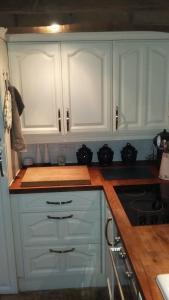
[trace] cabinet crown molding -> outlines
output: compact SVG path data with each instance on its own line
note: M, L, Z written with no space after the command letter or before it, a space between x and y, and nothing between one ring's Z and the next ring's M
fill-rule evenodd
M108 40L142 40L140 39L149 40L163 40L161 39L169 40L169 33L150 31L129 31L131 32L126 31L122 32L90 32L58 33L47 33L49 34L43 33L45 34L39 33L35 33L13 34L7 34L6 36L7 42L22 42L37 41L35 42L42 41L76 41L80 40L78 41Z

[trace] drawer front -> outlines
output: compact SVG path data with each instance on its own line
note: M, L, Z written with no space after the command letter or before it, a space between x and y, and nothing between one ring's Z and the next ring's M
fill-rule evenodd
M99 191L82 191L78 192L65 192L45 193L41 193L35 194L37 193L15 195L11 195L11 200L15 200L15 201L19 202L19 211L22 212L46 211L53 211L76 210L93 210L100 209L100 204L101 192Z
M92 273L97 273L101 272L101 263L100 265L101 258L100 247L96 244L90 244L86 245L82 245L78 246L74 245L52 247L54 246L44 247L28 247L24 248L24 274L25 278L36 278L49 276L51 278L57 275L61 276L64 275L69 275L84 274L85 277Z
M100 238L100 211L68 211L66 212L59 212L37 213L22 213L20 217L20 221L22 236L22 241L23 245L39 245L60 244L79 243L86 243L99 242Z

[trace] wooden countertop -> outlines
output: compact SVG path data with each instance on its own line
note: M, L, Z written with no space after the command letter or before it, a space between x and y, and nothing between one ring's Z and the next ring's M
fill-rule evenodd
M146 300L162 300L163 298L155 280L157 274L165 273L169 273L169 224L162 225L142 226L132 226L129 221L113 188L113 186L122 185L135 184L158 183L162 181L156 177L152 179L122 180L111 180L107 181L103 179L99 167L90 167L89 171L91 178L91 185L75 186L57 186L25 187L21 187L21 178L23 177L25 170L21 170L15 180L10 187L10 193L21 193L58 191L75 190L82 190L86 189L90 190L95 189L103 189L108 203L117 225L136 275L142 292ZM156 169L152 167L153 171L157 175L158 173Z

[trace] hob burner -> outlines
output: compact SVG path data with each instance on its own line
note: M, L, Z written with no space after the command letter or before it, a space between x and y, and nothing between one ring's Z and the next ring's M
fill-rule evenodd
M146 185L139 185L123 186L115 187L115 190L124 209L132 225L138 226L139 225L143 225L162 224L169 223L169 184L148 184Z

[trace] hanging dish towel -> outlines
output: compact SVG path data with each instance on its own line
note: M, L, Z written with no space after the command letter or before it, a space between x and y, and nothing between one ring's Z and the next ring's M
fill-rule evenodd
M22 134L20 118L21 113L22 114L24 107L24 105L21 97L19 93L16 88L10 85L9 86L8 88L11 94L12 112L12 118L11 137L11 148L16 151L18 152L24 150L25 148L25 143Z
M7 91L6 89L5 93L4 102L3 112L4 126L5 130L7 130L9 132L12 126L12 111L11 98L11 94L8 89Z

